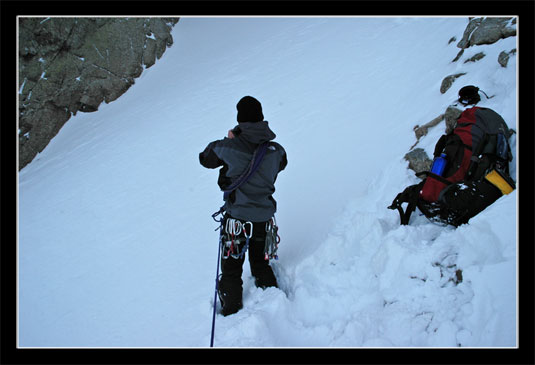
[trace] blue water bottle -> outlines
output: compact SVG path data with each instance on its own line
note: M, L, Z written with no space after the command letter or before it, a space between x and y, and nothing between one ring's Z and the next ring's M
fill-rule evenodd
M440 156L435 158L432 165L431 172L437 175L442 176L444 170L447 163L446 156L443 152Z

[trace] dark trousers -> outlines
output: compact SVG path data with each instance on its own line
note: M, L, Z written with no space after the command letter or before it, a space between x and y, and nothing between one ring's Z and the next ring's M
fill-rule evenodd
M246 257L245 253L241 258L235 258L231 256L221 260L221 269L222 273L219 282L218 294L222 304L222 314L226 315L234 313L242 308L242 287L243 283L242 279L243 265ZM247 254L249 261L251 272L255 279L255 285L262 288L271 287L277 287L277 282L268 260L264 260L264 252L266 233L266 222L255 222L253 225L253 233L250 239ZM245 245L245 240L242 232L239 238L243 242L240 244L241 248ZM223 224L224 228L228 217L225 217Z

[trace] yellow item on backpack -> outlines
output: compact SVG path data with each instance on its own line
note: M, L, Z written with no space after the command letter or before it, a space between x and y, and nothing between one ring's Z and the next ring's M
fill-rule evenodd
M498 170L494 169L486 175L485 179L495 186L501 191L504 196L510 193L515 189L515 184L513 180L504 175Z

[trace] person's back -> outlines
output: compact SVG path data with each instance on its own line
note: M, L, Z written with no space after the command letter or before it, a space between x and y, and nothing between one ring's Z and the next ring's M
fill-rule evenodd
M271 140L276 137L265 120L255 122L241 122L232 132L234 137L212 142L201 155L200 161L203 166L210 168L222 166L218 183L221 189L225 189L231 182L242 174L247 168L258 145L265 142L270 141L263 160L255 174L244 184L231 193L226 202L225 209L227 213L236 218L257 222L270 220L276 210L276 203L272 195L275 190L274 184L278 173L285 167L287 163L285 151L281 145Z

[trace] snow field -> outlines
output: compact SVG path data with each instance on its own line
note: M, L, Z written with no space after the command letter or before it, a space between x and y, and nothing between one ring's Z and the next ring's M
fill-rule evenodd
M287 296L274 289L263 291L252 287L247 294L256 298L244 301L245 308L235 315L238 322L258 320L258 315L265 320L259 331L269 328L274 316L278 327L285 328L279 342L263 339L269 346L278 347L430 347L477 347L481 341L495 341L497 335L491 328L514 335L514 307L508 300L515 295L515 268L510 256L504 256L515 243L503 245L485 220L483 228L478 221L473 228L468 225L456 229L430 223L422 216L412 217L410 226L399 226L399 218L396 212L387 211L377 203L385 193L374 188L375 194L368 194L348 204L344 213L324 242L312 255L303 260L290 276L291 288L282 283L281 288ZM237 343L224 342L226 338L236 338L224 326L215 332L224 339L220 346L255 346L249 338L249 333L242 333ZM490 216L498 215L504 208L504 198L484 212ZM370 186L390 185L388 176L381 175ZM404 171L394 163L389 172ZM501 318L498 312L505 309L511 312ZM511 220L503 224L514 228L515 222ZM274 271L281 276L276 262ZM294 334L295 328L304 333ZM273 309L266 313L264 307Z
M516 257L516 192L502 198L464 226L455 229L432 224L415 212L409 226L400 226L397 212L386 209L398 192L418 181L402 158L415 141L412 126L429 122L454 101L459 88L471 82L495 98L483 101L516 129L516 56L512 56L506 69L497 64L497 54L516 45L513 37L489 46L466 50L460 62L450 63L459 50L447 41L453 36L461 37L468 20L459 18L194 18L182 18L173 31L175 43L153 67L148 68L125 95L94 113L75 115L39 156L19 174L19 345L23 347L203 347L209 346L217 256L217 224L209 217L222 203L222 195L216 185L217 171L201 168L197 155L211 140L222 138L236 123L235 104L243 95L253 95L262 102L265 117L288 153L289 165L276 179L277 221L281 238L279 260L271 262L281 289L256 289L246 260L244 267L244 309L229 317L216 316L215 347L508 347L516 345ZM440 81L449 74L468 70L444 96L439 93ZM417 144L430 154L442 130L436 126ZM489 55L474 65L461 63L481 48ZM517 175L516 144L519 136L513 136L513 178Z

